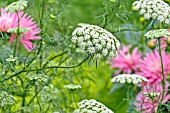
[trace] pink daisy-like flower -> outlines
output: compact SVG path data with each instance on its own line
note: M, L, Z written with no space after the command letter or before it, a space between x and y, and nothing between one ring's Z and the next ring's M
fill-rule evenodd
M29 30L26 32L21 34L19 37L20 42L21 42L28 51L31 51L33 49L33 45L31 41L32 40L37 40L41 38L41 36L36 36L40 31L40 30L37 26L37 24L33 21L33 17L32 19L28 14L25 14L21 11L16 12L18 13L5 12L5 10L3 9L1 10L0 21L0 31L5 32L6 32L10 29L13 28L17 28L19 24L19 28L26 28ZM9 46L11 43L11 42L16 40L16 34L11 34L9 42Z
M144 86L143 90L138 93L140 94L138 94L135 102L134 103L135 107L136 105L136 110L141 112L144 113L154 113L154 111L157 111L159 103L161 100L162 96L162 92L163 92L161 83L153 85L151 85L147 84L149 85ZM161 104L165 104L170 98L170 95L168 93L168 88L169 84L167 81L166 84L164 91L164 95L163 100Z
M154 51L152 51L146 54L146 56L141 61L139 65L140 72L136 72L136 74L138 74L142 76L143 76L148 79L148 83L151 84L155 84L159 83L162 79L162 73L161 64L159 52L156 50ZM169 58L170 60L170 54L166 54L165 51L162 51L162 57L164 69L164 73L165 77L170 73L170 63Z
M7 32L10 28L14 28L17 27L18 24L17 23L16 15L13 15L15 14L8 12L10 13L6 13L4 9L0 9L0 31L3 32Z
M130 74L137 71L138 69L137 65L138 65L142 56L142 53L137 49L139 48L134 48L131 54L130 50L130 46L124 46L122 50L118 50L118 55L114 58L111 59L111 62L112 68L115 68L119 69L115 72L115 75L122 73L126 74Z

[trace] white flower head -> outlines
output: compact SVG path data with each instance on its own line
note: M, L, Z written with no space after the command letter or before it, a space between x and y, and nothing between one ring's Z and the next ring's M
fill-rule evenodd
M155 30L151 30L147 32L144 36L149 39L155 38L158 39L163 37L166 38L170 36L170 31L169 33L168 29L157 29Z
M79 108L75 110L74 109L74 113L115 113L113 111L109 109L103 104L93 99L89 99L91 100L82 100L82 101L78 103Z
M147 97L153 98L156 97L160 95L160 93L152 92L148 92L143 94Z
M24 10L25 7L27 7L28 3L26 0L19 0L19 1L11 3L8 7L7 5L7 10L5 11L10 12L15 12L20 10L20 11Z
M72 36L72 37L71 41L76 44L77 44L78 48L80 48L84 50L91 55L97 56L98 59L100 54L101 57L117 56L116 55L112 55L117 52L113 52L120 48L120 44L118 40L112 34L106 30L99 27L100 26L86 24L82 23L80 23L77 28L73 31Z
M18 61L18 57L13 57L11 54L10 57L6 59L4 59L8 62L17 62Z
M0 91L0 106L1 108L6 107L12 106L16 101L16 98L14 96L10 95L5 91Z
M71 89L71 90L80 89L81 87L81 85L69 84L67 85L65 85L64 88Z
M136 1L131 5L134 6L135 10L140 10L140 15L143 15L146 20L153 19L151 20L156 20L160 22L165 22L163 23L168 24L167 19L169 20L170 10L170 8L168 4L162 0L138 0Z
M124 83L133 84L138 84L142 82L147 82L148 80L144 77L139 75L133 74L123 74L119 75L115 77L112 78L111 82L118 82L124 84Z

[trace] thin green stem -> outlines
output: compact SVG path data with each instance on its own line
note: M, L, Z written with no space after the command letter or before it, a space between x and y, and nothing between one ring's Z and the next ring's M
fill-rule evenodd
M60 54L58 54L50 58L43 66L44 67L52 60L54 59L67 53L67 51L65 51Z
M161 100L159 102L158 113L161 108L162 104L162 103L164 96L165 91L164 93L165 85L165 78L164 69L162 56L161 47L161 42L159 38L158 40L158 49L160 57L161 64L162 76L163 80L162 81L162 93Z
M146 26L142 27L144 28L138 29L128 29L130 28L124 29L120 29L116 31L111 32L114 33L112 34L117 33L127 31L132 31L136 32L145 30L150 24L150 20L147 25L146 23Z
M73 68L77 67L81 65L87 60L88 60L89 56L88 56L79 63L75 65L69 66L54 66L44 67L37 69L24 70L24 69L14 74L9 77L4 79L3 82L8 80L15 76L16 76L24 72L38 71L47 69L58 68Z
M18 20L18 24L16 36L16 42L13 54L13 56L16 56L17 46L18 48L19 36L18 38L19 34L19 31L20 21L19 17L18 12L16 12Z
M36 84L35 89L35 93L37 102L39 107L40 113L42 112L42 108L38 97L36 94L38 94L37 90L38 92L38 88Z
M115 112L116 112L125 101L125 99L123 99L116 109Z

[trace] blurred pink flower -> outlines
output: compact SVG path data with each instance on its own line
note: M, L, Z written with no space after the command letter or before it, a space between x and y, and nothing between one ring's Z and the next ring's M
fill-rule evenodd
M167 42L167 38L161 37L163 38L160 38L161 49L164 49L165 50L168 45ZM156 39L152 39L154 43L155 42L157 44L158 44L158 40Z
M148 83L151 84L156 84L162 80L162 73L161 64L159 52L156 50L154 51L152 51L146 54L146 55L141 61L139 65L140 72L136 72L136 74L138 74L142 76L143 76L148 79ZM169 58L170 60L170 54L166 54L165 51L162 51L162 56L164 69L164 73L165 77L170 73L170 63Z
M0 15L1 13L0 18L0 31L3 32L7 32L10 28L14 28L17 27L18 24L17 23L16 15L13 15L15 14L8 12L10 13L6 13L4 9L0 9Z
M33 21L33 17L32 19L28 14L24 14L22 11L18 11L17 13L4 12L6 11L3 9L1 9L0 22L0 31L5 32L11 28L17 28L19 23L19 28L27 28L28 30L27 32L23 33L19 36L20 40L19 38L20 41L28 51L31 51L33 49L33 45L31 41L32 40L37 40L41 38L41 36L35 36L40 33L40 29L38 28L36 23ZM11 34L9 42L9 46L11 43L11 42L16 40L16 34ZM19 18L19 22L18 20Z
M159 103L161 100L162 96L162 92L163 92L161 83L153 85L149 85L149 84L144 86L143 90L138 93L140 94L138 94L135 102L134 103L135 107L136 105L136 110L141 112L144 113L154 113L154 111L157 111ZM167 81L166 84L164 91L164 95L163 99L162 104L164 104L170 99L170 95L168 93L168 88L169 84Z
M124 46L122 50L118 50L118 54L115 58L111 58L111 62L112 68L117 68L119 69L115 72L114 76L115 75L122 73L126 74L130 74L138 70L137 64L138 65L142 56L142 53L137 49L139 48L134 48L131 54L130 49L132 48L129 46Z

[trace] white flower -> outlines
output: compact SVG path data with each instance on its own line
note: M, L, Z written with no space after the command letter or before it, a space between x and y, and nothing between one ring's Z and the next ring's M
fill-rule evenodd
M71 39L73 43L76 43L77 41L77 37L72 37L72 39Z
M94 59L97 60L98 60L102 57L101 56L100 54L96 54L95 56L94 54Z
M84 40L84 38L82 37L78 37L77 39L79 43L83 42Z
M99 33L97 31L93 36L95 37L93 38L98 38L99 37Z
M104 47L106 43L105 40L101 40L102 47L103 45Z
M144 13L144 18L147 20L149 20L151 16L150 13L146 13L145 15Z
M81 49L85 49L86 45L87 44L83 42L79 44L79 45Z
M86 34L84 38L86 40L90 39L90 35Z
M25 6L26 8L28 4L28 2L24 0L20 0L16 2L11 3L9 6L8 5L6 11L9 12L15 12L20 10L24 10Z
M163 37L166 38L170 36L170 34L168 30L169 29L157 29L155 30L151 30L147 32L144 36L149 39L156 38L158 39Z
M0 107L2 108L11 106L16 102L16 98L14 96L10 95L5 91L0 91Z
M112 43L107 43L106 47L108 48L106 49L110 49L112 45L110 44Z
M13 57L11 54L10 57L5 60L8 62L14 62L18 61L18 57Z
M146 10L145 9L141 9L140 11L140 15L141 15L145 14Z
M103 55L106 56L107 56L108 50L107 49L103 49L102 52Z
M98 39L94 39L93 42L93 44L95 44L99 42L99 40Z
M156 19L158 15L156 13L152 13L152 18L155 19Z
M116 50L115 52L111 51L109 55L110 58L115 57L116 54L117 56L117 54Z
M90 54L94 54L95 52L95 48L94 47L90 47L89 46L88 51Z
M164 20L164 17L162 16L158 16L158 20L161 22L165 21Z
M160 22L163 22L168 23L166 22L165 22L168 18L169 19L170 12L170 8L168 4L162 0L139 0L137 1L136 1L132 4L135 8L136 10L140 10L140 15L143 15L146 20L153 19L151 20L156 20Z
M167 20L169 19L165 20L165 24L169 24L169 20Z
M96 49L101 50L102 49L102 45L100 44L96 44L95 48L96 46Z
M69 84L67 85L65 85L64 88L71 89L71 90L80 89L81 87L81 85Z
M86 45L88 46L92 46L94 44L90 41L87 41Z
M104 29L100 28L100 27L95 25L83 24L82 23L77 25L80 25L73 31L71 41L77 45L78 47L78 48L82 49L91 55L94 55L98 59L100 54L100 57L109 57L110 55L115 56L117 55L112 55L117 52L112 53L114 52L111 51L116 51L120 48L120 44L118 40L109 32ZM113 46L114 44L114 48Z
M152 97L150 98L156 97L160 95L160 93L152 92L148 92L143 94L147 97Z
M130 83L128 84L132 83L133 84L137 84L143 82L147 82L148 80L144 77L139 75L133 74L123 74L119 75L115 77L112 78L111 82L117 82L125 84L123 83Z
M82 101L78 103L79 108L75 110L74 109L74 113L115 113L109 109L103 104L99 102L95 101L97 100L91 99L89 100L82 100Z

